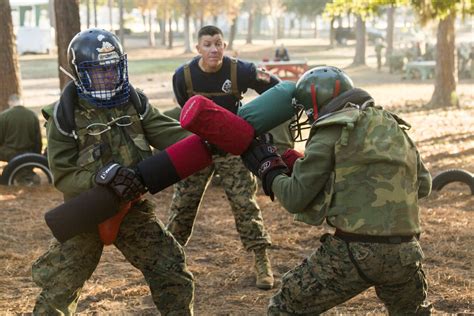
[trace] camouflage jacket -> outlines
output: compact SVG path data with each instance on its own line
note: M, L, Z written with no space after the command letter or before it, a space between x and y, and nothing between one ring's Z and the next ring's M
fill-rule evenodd
M291 178L281 175L276 178L272 187L276 196L287 210L295 214L295 219L314 225L320 225L325 218L328 224L347 232L368 235L411 235L420 232L418 199L427 196L431 189L431 177L421 160L418 151L403 127L406 123L395 115L377 107L369 107L363 110L356 108L346 108L316 122L312 128L305 150L305 157L296 161Z
M179 122L161 114L158 110L152 107L142 93L137 91L143 101L146 108L143 114L137 113L136 107L130 102L122 106L110 109L98 108L81 99L74 99L74 118L75 126L74 131L70 133L61 128L60 120L65 119L58 114L62 102L58 102L43 109L43 113L47 119L48 161L54 177L54 185L63 193L66 200L71 198L93 187L95 173L104 165L113 161L126 166L134 165L152 154L150 145L161 150L191 134L180 127ZM106 130L98 136L96 132ZM117 120L125 115L126 119ZM115 119L118 124L112 123Z

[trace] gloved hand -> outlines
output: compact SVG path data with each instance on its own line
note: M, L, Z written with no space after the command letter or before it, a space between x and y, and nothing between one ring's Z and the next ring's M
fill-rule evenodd
M116 163L112 163L105 166L98 171L95 177L96 184L108 187L114 191L122 200L128 202L136 199L147 191L142 181L136 171L132 169L124 167Z
M274 195L272 189L271 189L274 178L280 174L288 173L289 170L279 154L277 152L276 147L272 145L267 137L262 136L254 139L248 149L241 155L244 165L254 174L262 180L262 184L265 194L274 200Z
M290 148L286 150L281 156L283 160L288 167L289 171L288 175L292 175L291 174L293 170L293 166L296 160L304 157L304 155L295 149Z

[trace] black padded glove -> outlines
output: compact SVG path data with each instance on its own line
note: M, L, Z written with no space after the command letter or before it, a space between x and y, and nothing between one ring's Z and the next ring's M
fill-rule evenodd
M278 175L287 173L290 171L279 154L277 152L276 147L272 145L267 137L265 136L254 139L249 147L241 156L244 164L251 172L262 180L262 184L265 194L274 200L274 195L272 189L271 189L274 178Z
M114 191L121 199L128 202L134 200L147 191L140 177L135 170L124 167L116 163L112 163L105 166L98 171L95 177L96 184L108 187Z

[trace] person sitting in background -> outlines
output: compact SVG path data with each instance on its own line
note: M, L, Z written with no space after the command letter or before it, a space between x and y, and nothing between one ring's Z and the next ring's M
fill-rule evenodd
M36 114L31 110L25 107L20 97L13 93L9 98L8 103L9 108L0 113L0 161L9 161L20 153L31 152L41 154L42 142L39 120Z
M289 61L290 59L288 52L288 51L284 45L283 42L280 47L278 47L275 51L275 61Z

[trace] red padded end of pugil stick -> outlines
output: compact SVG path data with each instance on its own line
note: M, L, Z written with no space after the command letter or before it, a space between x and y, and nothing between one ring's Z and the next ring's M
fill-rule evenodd
M212 164L212 157L209 149L202 139L196 135L191 135L167 148L166 151L171 161L174 166L179 177L183 179L191 175L196 172L201 170Z
M204 139L215 145L222 150L235 155L240 155L247 149L255 135L255 130L248 122L203 96L198 95L190 98L186 103L182 109L180 117L181 126L185 129L200 136Z

